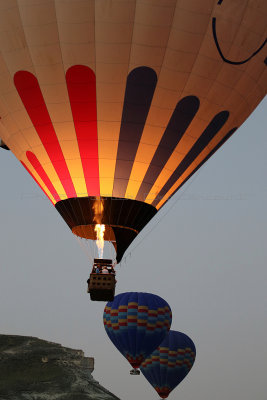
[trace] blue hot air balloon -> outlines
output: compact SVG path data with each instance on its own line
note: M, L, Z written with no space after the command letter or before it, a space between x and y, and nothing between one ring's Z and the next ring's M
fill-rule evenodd
M170 392L184 379L191 369L195 361L196 351L193 341L185 334L177 331L170 330L160 345L140 366L141 371L145 377L157 392L161 398L167 398Z
M108 302L105 308L103 317L105 329L110 339L116 347L129 362L135 370L138 368L148 355L156 349L169 331L172 319L172 315L170 307L167 302L160 297L156 295L148 293L126 292L116 296L112 302Z

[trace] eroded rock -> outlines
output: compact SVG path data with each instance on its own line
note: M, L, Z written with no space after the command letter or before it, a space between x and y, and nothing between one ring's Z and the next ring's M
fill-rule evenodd
M99 384L91 375L94 369L94 358L84 357L83 351L67 348L55 343L28 336L0 335L0 400L113 400L119 399Z

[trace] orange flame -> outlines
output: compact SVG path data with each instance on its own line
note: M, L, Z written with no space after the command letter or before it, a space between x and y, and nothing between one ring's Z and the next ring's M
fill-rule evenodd
M98 248L98 252L99 258L103 258L104 243L104 239L105 225L103 224L97 224L94 229L96 233L97 238L96 243Z
M97 224L101 224L104 209L103 200L101 198L97 197L96 198L93 205L94 214L94 218L93 219Z

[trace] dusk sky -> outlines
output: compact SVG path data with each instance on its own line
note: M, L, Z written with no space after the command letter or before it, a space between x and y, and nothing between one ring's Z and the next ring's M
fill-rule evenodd
M266 265L267 255L267 187L266 183L267 169L267 100L265 99L244 124L233 136L183 187L145 228L128 250L127 255L117 267L117 293L128 291L142 291L158 294L170 304L173 312L172 329L186 333L195 342L197 353L195 365L187 377L170 395L168 399L193 400L266 400L267 340L267 298L266 293L267 271ZM154 399L159 397L142 375L138 377L129 375L130 366L109 340L104 329L102 319L104 303L91 302L86 290L86 282L91 265L87 257L63 220L32 179L10 152L0 150L1 208L0 237L0 332L5 334L26 335L34 336L84 351L86 356L95 356L95 369L93 376L104 386L123 400Z

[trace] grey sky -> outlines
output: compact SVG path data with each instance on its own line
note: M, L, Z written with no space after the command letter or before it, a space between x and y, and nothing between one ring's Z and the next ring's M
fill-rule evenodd
M201 169L169 203L139 236L130 249L131 254L118 268L117 294L124 291L145 291L158 294L168 301L173 311L172 329L179 330L190 336L196 345L197 355L195 366L182 384L170 395L169 399L204 400L266 400L267 340L267 298L266 293L267 271L267 215L266 211L267 195L267 133L266 98L254 113L224 146ZM104 303L92 303L86 293L86 280L90 266L85 255L63 220L10 152L0 151L1 198L0 245L0 332L34 336L84 350L86 355L96 357L94 377L123 400L154 399L159 397L142 376L129 376L130 367L109 340L103 328L102 317ZM159 220L158 225L150 232Z

